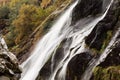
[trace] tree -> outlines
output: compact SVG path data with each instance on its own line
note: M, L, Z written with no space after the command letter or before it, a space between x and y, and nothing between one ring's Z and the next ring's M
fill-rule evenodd
M37 7L33 5L31 5L23 4L20 9L19 12L18 18L17 19L13 21L13 25L15 26L15 31L17 35L16 40L15 41L17 45L22 39L23 38L27 37L35 28L35 27L39 25L39 21L40 19L39 15L39 11Z

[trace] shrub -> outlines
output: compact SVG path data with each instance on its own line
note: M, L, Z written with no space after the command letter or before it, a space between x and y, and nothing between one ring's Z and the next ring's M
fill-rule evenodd
M10 12L8 7L7 6L3 6L1 7L0 8L0 18L3 19L8 19L9 12Z
M19 12L18 18L13 21L13 25L15 26L15 31L17 35L16 40L15 41L17 45L22 39L23 38L27 37L30 33L31 35L31 32L36 28L34 27L38 26L40 21L39 22L40 18L39 16L41 16L37 7L33 5L31 5L23 4L20 9Z

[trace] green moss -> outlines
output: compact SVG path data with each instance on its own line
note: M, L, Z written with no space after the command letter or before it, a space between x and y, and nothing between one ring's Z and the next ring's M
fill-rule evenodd
M120 65L118 66L112 66L105 68L100 67L96 67L93 73L93 77L94 75L93 80L120 80Z
M99 51L97 49L93 48L91 49L93 53L99 53Z
M107 31L106 35L105 33L106 36L103 42L100 50L98 50L95 48L91 48L91 50L95 55L99 53L102 53L105 49L109 43L112 37L113 33L114 32L110 30L108 31ZM87 43L85 48L88 48L89 50L89 45L88 47Z
M100 53L98 52L100 51L95 48L90 48L89 45L85 44L85 48L91 50L93 55L97 55L95 54Z
M96 56L96 54L101 53L103 52L109 43L112 37L113 33L114 32L110 30L106 32L108 33L104 34L107 36L105 37L100 50L97 50L96 48L92 48L90 49ZM86 48L88 48L89 50L89 47L86 43Z
M103 42L103 44L101 48L100 53L102 53L109 43L111 39L113 33L110 29L107 33L107 37L106 38Z

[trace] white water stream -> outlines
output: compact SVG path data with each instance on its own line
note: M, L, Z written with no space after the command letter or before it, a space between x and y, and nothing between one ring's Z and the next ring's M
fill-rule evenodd
M77 3L76 1L71 7L67 10L66 11L58 20L53 26L49 32L40 40L36 46L34 52L33 50L32 54L21 66L23 69L22 77L21 80L35 80L38 74L42 67L43 67L50 57L55 49L56 47L57 49L57 47L64 38L69 31L69 29L66 29L63 34L60 34L62 29L65 26L66 27L70 25L69 23L71 19L70 18L71 13L73 8L74 8Z
M111 47L114 46L116 39L120 32L120 29L118 29L118 30L114 36L111 40L108 45L104 51L100 56L101 57L95 58L97 59L92 59L90 62L90 64L83 75L81 79L82 80L89 80L91 77L93 71L95 67L105 60L108 55L111 51ZM109 3L108 10L112 4L114 0L111 0L110 5Z
M70 45L68 50L64 51L65 54L61 61L59 61L59 63L55 68L52 73L47 80L55 80L56 75L58 75L59 80L65 80L65 77L68 64L72 58L83 51L84 51L85 44L84 41L85 37L89 35L98 22L102 20L105 16L107 13L109 9L111 4L107 7L107 9L104 13L97 17L90 17L86 19L92 20L88 23L81 26L84 27L76 32L72 32L73 27L70 27L71 21L71 14L73 9L76 5L78 2L77 0L75 3L68 8L65 12L52 27L48 33L39 41L31 55L21 66L23 69L22 78L19 80L35 80L41 70L46 63L50 58L52 55L52 59L53 57L54 59L55 51L58 47L63 39L66 38L72 38L72 43ZM54 64L54 61L52 61L53 63L51 64ZM59 74L57 74L58 72L59 70ZM84 79L82 80L86 80L88 79ZM84 21L83 23L85 23ZM51 68L52 70L52 67Z

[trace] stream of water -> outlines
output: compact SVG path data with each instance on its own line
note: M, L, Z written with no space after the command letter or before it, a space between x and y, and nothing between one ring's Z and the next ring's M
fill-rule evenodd
M82 24L78 26L76 22L76 25L81 28L79 29L74 30L74 26L70 26L71 24L71 19L72 19L71 15L73 8L77 5L78 1L77 1L70 6L65 12L65 13L61 15L59 19L55 22L50 30L38 43L35 48L32 52L31 54L32 54L23 64L22 62L21 68L22 66L23 70L22 76L20 80L35 80L41 70L49 59L51 58L51 72L52 72L50 76L47 76L45 80L56 80L56 76L58 80L65 80L66 73L68 64L72 58L76 56L78 54L82 53L85 49L85 37L89 35L98 22L102 20L106 15L113 1L114 0L111 0L110 4L105 8L103 8L106 9L101 15L95 17L91 17L85 18L80 20L79 23L81 22ZM57 66L53 67L55 63L54 58L56 54L56 49L59 47L60 43L66 38L67 40L71 39L69 43L69 40L64 47L64 52L63 50L64 55L60 61L58 61ZM92 74L93 65L92 68L90 68L87 70L82 79L83 80L89 80L90 77L91 72ZM86 75L85 74L88 74L88 71L91 71L89 75L90 76ZM101 59L100 57L99 61Z

